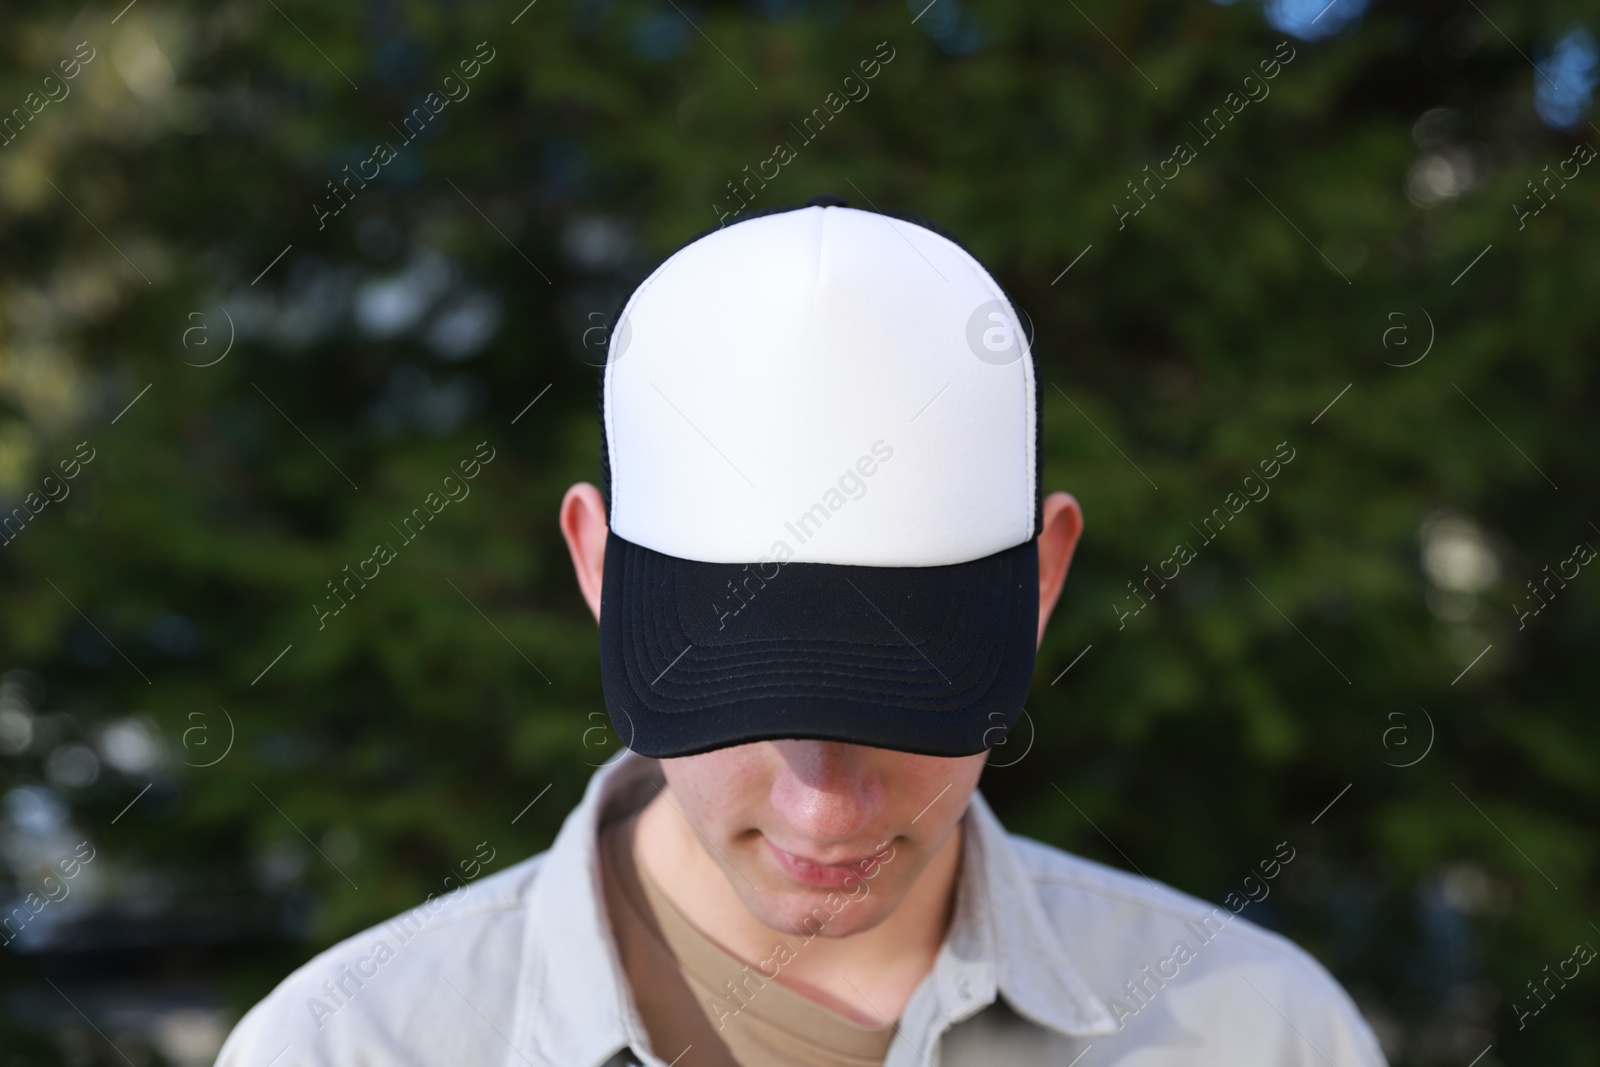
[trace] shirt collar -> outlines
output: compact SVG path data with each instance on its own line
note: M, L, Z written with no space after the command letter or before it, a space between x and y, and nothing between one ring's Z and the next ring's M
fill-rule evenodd
M659 763L626 750L598 770L542 860L529 894L515 1018L509 1040L517 1054L531 1053L548 1064L598 1067L623 1048L643 1049L648 1043L607 920L597 837L603 814L624 794L660 783ZM1039 1025L1076 1037L1115 1032L1115 1021L1071 963L1007 834L979 793L974 794L964 821L962 873L951 927L931 973L909 1002L899 1024L905 1039L915 1046L911 1063L949 1026L992 1004L998 991L1017 1013Z
M525 905L527 912L511 1045L519 1055L529 1051L552 1067L597 1067L624 1047L647 1048L643 1023L637 1012L606 916L598 839L601 818L609 804L628 789L660 777L659 764L626 750L594 773L578 806L570 813L549 850L543 856ZM510 1057L507 1063L531 1062Z
M982 796L975 791L964 819L962 878L957 891L956 911L934 971L935 982L948 1011L938 1028L966 1017L992 1002L997 990L1017 1013L1039 1025L1073 1037L1114 1033L1118 1027L1104 1002L1094 994L1073 963L1012 840Z

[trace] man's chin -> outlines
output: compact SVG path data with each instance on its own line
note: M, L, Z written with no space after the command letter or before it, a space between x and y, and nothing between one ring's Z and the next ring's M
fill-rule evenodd
M774 931L791 938L797 937L808 940L814 937L834 938L845 937L871 929L886 919L893 910L892 903L876 892L865 894L807 887L767 893L759 900L744 899L746 906L753 916Z

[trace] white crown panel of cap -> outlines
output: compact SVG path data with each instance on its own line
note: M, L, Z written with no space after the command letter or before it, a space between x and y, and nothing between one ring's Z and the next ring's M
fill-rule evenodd
M627 540L676 557L714 563L748 563L788 554L801 561L866 566L935 566L971 561L1015 546L1032 537L1036 494L1034 369L1014 310L992 277L959 246L919 225L848 207L806 207L730 225L682 248L641 284L622 313L605 372L604 417L611 476L611 528Z

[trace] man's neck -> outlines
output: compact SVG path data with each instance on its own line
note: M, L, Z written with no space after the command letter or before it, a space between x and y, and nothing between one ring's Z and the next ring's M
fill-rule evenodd
M951 917L961 853L961 825L938 851L897 908L875 927L849 936L811 938L772 929L751 913L664 790L641 811L634 831L635 861L691 923L734 955L751 964L771 957L775 944L787 943L796 953L778 972L777 982L861 1024L876 1027L898 1018L917 986L932 969Z

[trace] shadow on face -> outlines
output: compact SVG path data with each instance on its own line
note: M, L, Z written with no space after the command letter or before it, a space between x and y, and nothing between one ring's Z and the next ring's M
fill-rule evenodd
M730 747L698 755L660 761L678 808L710 846L705 853L718 865L751 914L774 930L839 937L871 929L895 911L943 849L955 846L954 832L977 785L987 754L953 758L928 756L836 742L780 739Z

